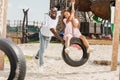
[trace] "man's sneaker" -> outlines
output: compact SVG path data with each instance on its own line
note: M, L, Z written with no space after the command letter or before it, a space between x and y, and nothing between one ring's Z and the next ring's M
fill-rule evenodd
M95 50L93 48L89 47L87 49L87 53L91 53Z
M45 67L48 67L45 65L41 65L39 68L39 73L45 73Z
M44 66L40 66L39 69L39 73L44 73Z
M65 48L65 53L69 54L70 53L70 49L69 48Z
M36 54L35 59L39 59L39 58Z

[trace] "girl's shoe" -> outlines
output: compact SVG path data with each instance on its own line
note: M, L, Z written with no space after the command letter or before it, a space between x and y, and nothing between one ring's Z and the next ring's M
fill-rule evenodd
M89 47L87 49L87 53L91 53L95 50L93 48Z
M65 53L69 54L70 53L70 49L69 48L65 48Z

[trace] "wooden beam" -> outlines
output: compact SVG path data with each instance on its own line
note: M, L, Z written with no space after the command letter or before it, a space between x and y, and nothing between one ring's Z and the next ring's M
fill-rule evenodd
M4 38L2 37L6 38L6 34L7 20L7 10L8 4L8 0L0 0L1 5L0 6L0 11L1 9L0 14L0 38ZM1 50L0 52L0 70L3 70L4 68L4 54Z
M6 31L7 23L6 25L7 21L7 7L8 1L6 0L0 0L1 5L0 6L0 11L1 9L0 14L0 37L6 37Z
M5 37L6 37L7 25L7 15L8 9L7 11L8 7L8 0L4 0L4 4L3 15L4 13L3 18L3 31L2 36Z
M115 16L114 21L115 25L114 23L115 27L114 25L113 39L113 43L112 54L111 69L112 71L117 69L117 63L118 57L118 53L119 39L119 34L120 20L120 9L119 11L120 7L120 0L116 0L115 9Z
M4 54L1 50L0 52L0 70L3 70L4 68Z

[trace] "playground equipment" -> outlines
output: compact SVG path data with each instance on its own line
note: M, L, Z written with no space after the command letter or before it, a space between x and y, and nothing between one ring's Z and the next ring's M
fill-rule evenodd
M110 3L114 0L76 0L75 6L75 10L76 9L79 11L87 12L90 11L96 15L97 16L103 19L109 19L110 17Z
M95 35L95 37L100 39L103 38L104 38L103 32L104 32L103 24L104 26L104 24L99 22L99 23L94 21L93 17L96 16L102 19L103 20L107 20L111 19L111 11L110 7L111 5L115 5L115 0L75 0L76 4L75 2L75 7L76 13L80 19L81 23L80 21L81 26L80 24L80 30L84 30L80 32L82 33L82 34L91 38L91 35ZM54 6L58 7L58 9L62 11L63 10L67 9L71 9L71 5L70 0L49 0L52 1L50 5L50 7ZM101 24L102 25L98 27L99 26L97 26L97 30L96 28L95 30L94 27L96 27L96 24L97 25ZM64 30L59 26L65 26L63 25L59 25L58 28L60 28L59 31L61 28L63 32ZM96 34L96 30L99 31L98 30L100 31L98 32ZM94 25L90 25L94 23L95 23ZM94 31L91 32L91 30L94 30ZM60 22L58 23L60 24ZM86 29L87 27L87 31ZM113 29L112 30L113 32Z
M76 4L75 2L75 8L77 11L84 12L89 12L90 11L95 15L103 19L109 19L110 17L110 5L115 5L115 0L75 0ZM56 8L57 6L59 10L63 10L68 8L69 6L70 8L71 3L70 5L70 0L56 0L58 1L54 0L50 0L50 4L51 2L50 7L56 6Z
M81 66L86 63L89 58L89 53L88 55L87 50L80 38L73 37L70 41L70 49L72 50L70 54L65 53L65 45L64 45L62 53L63 60L69 65L75 67Z
M74 34L72 39L71 37L70 44L70 51L71 49L70 54L68 53L69 54L65 53L65 49L67 47L64 45L62 53L63 60L69 65L75 67L83 65L85 62L86 64L87 59L88 61L89 55L87 52L87 50L85 46L80 38L74 37ZM74 9L74 4L76 3L75 0L71 0L72 8L73 11ZM75 58L78 57L78 59ZM79 55L76 55L77 54Z
M9 40L5 38L0 38L0 51L4 52L5 56L7 56L8 60L10 63L10 71L9 76L7 80L15 80L13 79L20 80L24 80L25 75L26 71L26 65L25 58L22 51L21 50L16 44Z

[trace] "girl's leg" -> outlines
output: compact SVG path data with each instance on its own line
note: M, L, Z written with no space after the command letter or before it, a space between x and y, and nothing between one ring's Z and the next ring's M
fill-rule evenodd
M65 50L66 53L70 53L70 49L69 49L71 36L67 36L65 42L66 49Z
M70 38L68 37L67 36L65 42L66 48L69 48L70 44Z
M86 38L82 35L81 34L80 38L83 42L83 43L87 49L89 46L89 44Z
M87 53L90 53L94 51L94 49L90 47L88 42L86 38L85 37L81 35L80 38L83 42L83 43L87 49Z

